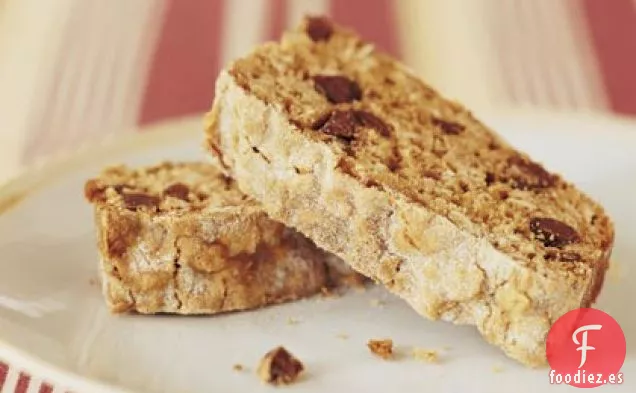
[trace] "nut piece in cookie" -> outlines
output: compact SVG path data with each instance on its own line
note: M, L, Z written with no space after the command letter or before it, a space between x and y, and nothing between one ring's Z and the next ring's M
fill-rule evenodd
M380 357L386 360L393 359L393 341L390 339L372 339L368 341L367 345L371 352Z
M258 367L257 372L262 381L275 385L288 384L293 383L304 369L303 364L283 347L279 346L265 354Z

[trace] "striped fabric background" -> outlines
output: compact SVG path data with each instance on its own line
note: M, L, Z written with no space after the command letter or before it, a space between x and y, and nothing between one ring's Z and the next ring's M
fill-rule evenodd
M220 66L265 40L277 39L282 30L294 24L306 13L331 15L337 22L351 26L382 49L396 55L443 92L461 100L476 110L504 111L519 108L564 111L592 111L636 116L636 0L229 0L106 0L0 0L0 182L25 166L119 133L154 122L205 111L212 101L214 81ZM41 383L41 379L0 361L0 393L63 392L63 388Z

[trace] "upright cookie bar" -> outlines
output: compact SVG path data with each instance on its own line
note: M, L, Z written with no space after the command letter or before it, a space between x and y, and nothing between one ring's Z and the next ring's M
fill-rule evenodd
M214 105L206 120L209 151L220 156L242 191L259 201L270 216L296 228L323 248L345 259L354 269L378 281L410 303L422 316L476 326L487 341L503 349L509 356L531 366L546 364L545 337L552 323L567 311L593 304L603 284L614 237L613 225L601 206L559 176L512 147L458 103L446 99L397 61L382 53L350 31L332 24L328 19L307 17L297 29L286 34L279 43L267 43L226 67L218 78Z

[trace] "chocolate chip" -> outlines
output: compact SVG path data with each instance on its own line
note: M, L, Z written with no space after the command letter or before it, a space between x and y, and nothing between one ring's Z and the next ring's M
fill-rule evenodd
M520 156L512 156L507 161L512 168L521 172L520 174L511 176L511 179L515 188L526 190L551 187L555 185L557 178L546 170L540 165L524 158Z
M565 245L579 241L579 236L575 229L563 222L555 219L542 217L543 218L535 217L530 220L529 225L530 230L534 233L536 239L541 240L546 247L561 247Z
M322 128L331 117L332 116L332 112L328 112L321 115L312 123L311 124L311 128L314 130L318 130ZM303 127L298 127L301 128Z
M175 183L168 187L163 191L164 195L169 196L183 200L188 202L189 188L185 184L179 183Z
M322 41L326 41L330 38L333 33L333 27L331 22L328 18L324 17L309 17L307 20L306 32L311 39L315 42Z
M147 207L152 207L158 205L160 202L160 198L151 195L140 193L125 193L122 195L125 206L129 209L134 210L142 206Z
M361 110L355 111L355 115L360 124L363 126L375 129L378 133L384 137L390 137L391 133L389 126L381 119L375 115L369 112Z
M495 175L491 172L486 172L485 181L486 185L489 186L493 183L495 182Z
M303 364L283 347L277 347L266 354L259 364L258 373L261 379L265 382L276 385L293 383L304 369Z
M452 135L457 135L464 131L465 127L464 125L457 123L448 121L434 117L432 119L432 124L440 128L445 134Z
M332 135L347 140L352 140L355 136L357 123L357 119L351 111L334 111L322 127L321 131L327 134Z
M351 80L346 77L342 76L317 75L313 77L315 88L319 92L325 95L330 102L335 104L346 103L361 99L361 92L360 88L356 82Z

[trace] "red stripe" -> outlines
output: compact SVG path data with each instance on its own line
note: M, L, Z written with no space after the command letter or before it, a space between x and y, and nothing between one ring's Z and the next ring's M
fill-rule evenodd
M207 110L212 103L214 84L219 68L223 26L223 0L192 1L176 0L168 0L167 9L163 26L149 74L147 85L138 121L143 124L171 117L197 113Z
M268 10L269 11L268 26L269 27L266 35L266 39L270 41L274 41L278 40L281 36L287 25L287 19L288 15L287 10L288 5L287 0L269 0L270 6Z
M52 393L53 389L52 386L46 383L43 383L40 387L39 392L37 393Z
M397 28L396 1L392 0L331 0L330 3L332 17L336 22L349 27L357 31L363 38L372 42L380 49L395 56L400 56L400 51L397 34Z
M583 6L591 33L592 41L594 45L612 108L618 112L628 114L636 114L636 3L632 0L614 0L610 1L588 0L583 0Z
M4 363L0 362L0 387L1 389L4 385L8 371L8 365Z
M29 385L30 380L30 376L27 375L22 372L20 372L18 382L17 380L17 385L15 389L15 393L26 393L27 390Z

